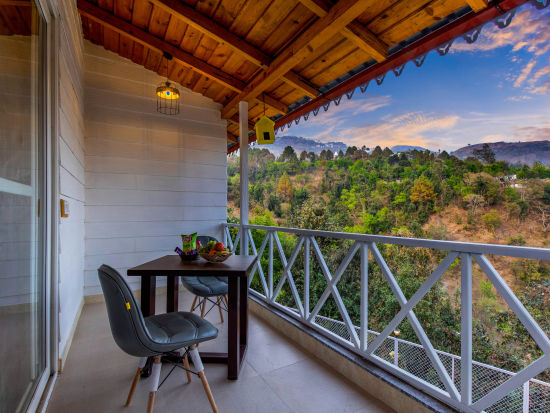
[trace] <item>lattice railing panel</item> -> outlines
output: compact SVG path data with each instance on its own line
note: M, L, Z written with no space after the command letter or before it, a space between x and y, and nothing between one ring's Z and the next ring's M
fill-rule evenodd
M550 384L532 379L550 367L550 340L488 260L487 255L495 255L550 260L550 250L546 249L491 245L339 233L246 225L240 227L240 234L230 233L229 228L239 226L228 224L224 229L228 245L234 251L240 250L239 243L250 244L251 253L261 255L250 275L250 282L257 280L261 298L345 347L370 360L415 386L463 411L528 412L548 411ZM541 350L543 355L518 372L510 372L472 360L472 262L477 264ZM460 262L461 302L460 355L450 354L436 349L416 315L414 309L455 262ZM419 274L423 282L417 290L404 293L393 271L399 270L394 261L391 269L376 244L387 244L420 249L434 249L442 260L430 274ZM399 310L393 319L379 332L368 330L368 294L369 266L376 264L399 304ZM354 259L354 269L359 265L359 276L360 318L353 323L338 284ZM332 256L330 267L317 240L321 237L348 240L337 263ZM395 338L402 323L408 323L417 338L417 343ZM310 299L310 288L312 277L322 277L324 290L317 300ZM292 250L285 251L279 237L281 233L292 238ZM260 246L254 243L251 230L265 231ZM331 318L322 314L324 306L331 308ZM273 269L277 259L277 275Z

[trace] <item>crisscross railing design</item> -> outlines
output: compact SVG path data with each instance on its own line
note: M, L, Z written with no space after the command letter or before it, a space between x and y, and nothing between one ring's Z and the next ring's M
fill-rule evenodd
M488 259L487 255L550 260L550 249L379 236L252 225L224 224L224 241L234 253L241 243L240 253L251 253L263 258L266 248L268 256L267 268L263 268L261 260L257 260L249 278L249 287L256 276L259 280L261 291L251 290L251 293L338 343L382 367L420 389L462 411L469 412L491 411L506 412L539 412L541 404L550 407L550 385L533 378L550 368L550 339L515 295ZM518 372L513 373L474 361L472 357L472 262L477 264L540 348L543 355ZM460 260L461 309L460 356L436 350L414 312L414 308L457 260ZM413 295L407 299L378 247L383 244L447 251L446 255ZM368 303L369 251L399 304L400 310L381 332L368 331ZM360 263L360 326L353 324L337 285L352 261L358 254ZM334 272L329 269L317 240L322 237L353 241ZM326 282L326 287L314 306L310 309L310 262L312 254ZM418 337L420 344L397 339L391 335L405 319ZM342 320L330 319L319 314L330 296L333 300ZM279 239L279 233L293 234L298 239L288 258ZM300 253L303 257L303 277L300 294L292 270ZM295 305L283 305L276 300L285 286L289 291ZM276 251L282 266L282 271L277 281L274 277L274 258ZM256 248L251 230L265 231L260 247ZM232 237L230 228L237 228L236 236ZM538 403L532 403L534 395Z

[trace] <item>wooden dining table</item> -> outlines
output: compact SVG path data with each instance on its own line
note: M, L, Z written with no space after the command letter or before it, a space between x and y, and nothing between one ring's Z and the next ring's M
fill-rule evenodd
M127 276L141 277L141 309L144 317L155 315L156 278L160 276L167 276L167 289L166 312L178 311L179 276L223 276L228 278L228 347L227 352L199 352L203 363L228 363L228 379L233 380L238 379L239 373L246 354L248 342L248 276L255 263L256 256L249 256L233 255L221 263L211 263L201 258L194 261L182 261L178 255L167 255L127 270Z

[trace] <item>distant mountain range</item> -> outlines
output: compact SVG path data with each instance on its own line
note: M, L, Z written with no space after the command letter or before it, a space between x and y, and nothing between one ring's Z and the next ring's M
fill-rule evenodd
M513 165L524 164L532 165L535 161L546 165L550 165L550 140L542 140L544 141L521 142L502 142L488 143L495 154L496 160L504 160ZM286 146L292 146L298 155L303 151L319 154L323 150L330 150L335 153L341 150L345 152L348 146L342 142L320 142L310 139L294 136L278 136L274 144L264 146L277 157L281 154ZM474 149L481 149L484 144L474 144L459 149L451 153L461 159L465 159L470 156L473 156ZM397 145L390 148L395 153L405 152L414 150L425 151L426 148L410 145Z
M427 150L428 149L419 146L403 145L397 145L390 148L394 153L398 153L411 151L415 150L422 151L422 152Z
M527 164L531 165L535 162L539 162L546 165L550 165L550 140L542 140L544 141L520 142L497 142L488 144L494 153L497 160L504 160L511 164ZM451 153L460 159L464 159L473 155L473 150L482 148L484 144L476 144L463 147Z
M341 142L332 142L324 143L301 137L291 136L277 136L274 144L262 146L278 157L283 151L286 146L290 146L294 148L295 152L299 155L302 151L311 152L318 154L323 150L330 150L333 152L338 152L339 150L346 151L347 145Z

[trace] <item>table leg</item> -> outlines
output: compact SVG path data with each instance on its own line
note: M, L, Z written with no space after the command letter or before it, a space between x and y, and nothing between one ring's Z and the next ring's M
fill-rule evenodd
M141 276L141 308L143 316L145 317L156 314L155 313L156 281L156 277L152 276ZM149 357L141 373L141 377L145 378L150 376L152 368L153 358Z
M239 292L239 317L240 327L239 331L240 335L240 342L239 363L242 363L246 352L248 341L248 277L237 277L240 283Z
M228 277L228 284L228 333L228 379L233 380L238 379L240 364L240 335L239 326L240 322L239 317L239 291L240 277Z
M155 314L155 308L156 286L156 277L152 276L141 276L141 308L143 316L146 317Z
M166 309L167 313L170 312L174 312L178 311L178 301L179 295L178 297L179 287L179 276L167 276L167 294Z

